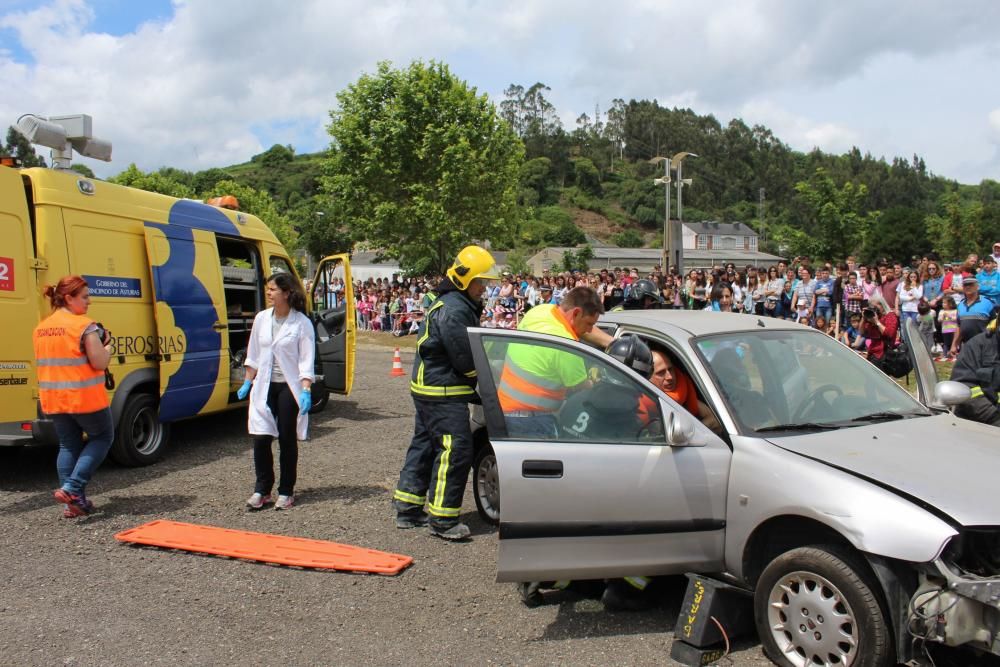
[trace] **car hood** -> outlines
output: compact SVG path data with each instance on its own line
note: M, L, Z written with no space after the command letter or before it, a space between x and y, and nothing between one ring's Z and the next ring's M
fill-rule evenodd
M934 416L912 418L806 435L799 434L767 440L777 447L814 459L888 487L944 514L963 526L1000 525L1000 505L990 500L996 496L1000 466L1000 429L957 418L949 413Z

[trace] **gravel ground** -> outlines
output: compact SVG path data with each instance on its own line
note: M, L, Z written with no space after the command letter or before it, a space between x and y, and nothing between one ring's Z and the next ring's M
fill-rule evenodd
M99 470L88 492L101 511L85 519L65 520L50 495L56 484L54 448L0 449L0 665L260 664L265 665L653 664L667 665L674 622L683 592L682 582L655 612L615 614L605 612L599 602L565 593L536 610L523 607L512 585L495 583L496 532L479 520L471 497L466 495L464 520L473 530L470 543L449 544L420 530L398 531L393 525L389 499L413 425L407 378L390 378L391 350L367 345L359 347L354 394L337 399L312 423L312 440L301 447L297 506L289 511L247 512L242 505L252 490L252 455L243 410L175 425L167 459L149 468L127 469L108 462ZM112 538L116 532L159 518L330 540L410 555L415 563L398 577L301 570L121 544ZM753 642L742 642L720 664L769 665ZM403 350L404 365L409 369L413 352Z

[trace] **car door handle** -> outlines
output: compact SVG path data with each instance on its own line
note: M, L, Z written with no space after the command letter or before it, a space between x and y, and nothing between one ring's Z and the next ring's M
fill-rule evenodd
M529 478L561 478L563 475L563 462L556 460L526 460L522 462L522 477Z

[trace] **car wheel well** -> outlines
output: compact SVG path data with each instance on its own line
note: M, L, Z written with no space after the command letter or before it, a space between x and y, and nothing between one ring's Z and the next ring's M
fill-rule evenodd
M772 560L781 554L795 548L817 544L828 544L841 545L853 551L854 547L845 537L832 528L816 520L799 516L781 516L772 518L756 528L747 541L744 550L742 562L742 573L745 580L754 586L763 571Z
M484 447L490 445L489 436L485 427L479 427L481 428L474 429L472 433L473 437L474 451L478 452Z

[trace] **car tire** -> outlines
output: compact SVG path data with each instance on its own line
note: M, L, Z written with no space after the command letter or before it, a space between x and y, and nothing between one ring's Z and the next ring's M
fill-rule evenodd
M320 413L327 407L331 393L324 387L318 386L314 384L312 390L313 404L309 411L311 415Z
M755 623L766 655L779 666L794 667L817 664L840 664L846 667L881 667L894 664L894 648L880 589L865 562L847 549L831 545L798 547L779 555L765 568L757 583L754 599Z
M114 439L110 451L111 458L119 464L130 467L136 467L149 465L161 459L166 451L169 439L170 425L159 421L158 412L158 399L149 393L134 393L128 396L120 418L116 426Z
M496 457L490 444L485 444L478 450L474 459L473 470L473 493L479 515L485 522L491 525L499 525L500 494Z

